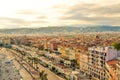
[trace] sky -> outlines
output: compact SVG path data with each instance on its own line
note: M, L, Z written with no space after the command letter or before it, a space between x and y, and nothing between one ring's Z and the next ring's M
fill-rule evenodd
M0 28L33 28L51 26L56 26L73 25L115 25L120 26L120 0L0 0Z

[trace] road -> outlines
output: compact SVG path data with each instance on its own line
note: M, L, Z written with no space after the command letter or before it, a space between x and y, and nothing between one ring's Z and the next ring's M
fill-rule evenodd
M38 66L40 70L41 71L42 70L46 70L44 71L48 74L47 75L48 80L66 80L58 76L54 73L52 72L48 69L39 64L39 66ZM22 49L20 50L22 50L26 51L26 52L31 54L34 58L35 57L39 58L37 54L34 54L30 52L32 51L27 51L25 49L18 46L15 47Z
M48 69L39 64L39 66L38 66L40 70L46 70L44 71L48 74L47 78L48 76L48 80L66 80L58 76L54 73L52 72ZM34 54L29 51L26 51L29 53L33 56L38 58L39 60L39 56L38 55L34 53Z

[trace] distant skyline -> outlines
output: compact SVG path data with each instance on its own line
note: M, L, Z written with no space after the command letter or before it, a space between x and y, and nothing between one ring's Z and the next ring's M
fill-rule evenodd
M0 28L29 28L40 27L51 26L55 26L74 25L88 25L86 24L93 25L115 25L120 26L120 0L82 0L0 0Z

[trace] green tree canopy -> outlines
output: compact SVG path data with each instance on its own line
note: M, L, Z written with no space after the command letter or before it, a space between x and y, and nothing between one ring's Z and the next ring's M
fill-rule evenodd
M115 49L120 50L120 43L116 42L115 42L111 45L114 46Z
M40 73L39 71L39 76L40 80L48 80L47 77L47 75L43 69Z

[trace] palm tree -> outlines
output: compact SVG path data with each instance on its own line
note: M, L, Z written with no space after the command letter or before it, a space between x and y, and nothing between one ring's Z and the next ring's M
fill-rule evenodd
M37 70L38 64L38 59L35 57L33 57L34 65L34 66Z
M27 61L30 62L30 57L27 57Z
M26 55L27 54L23 52L22 54L23 58L24 59Z
M42 80L48 80L47 77L47 75L43 69L40 73L39 71L39 79Z
M34 61L33 57L28 57L28 60L31 64L32 62L32 67L33 65L33 59Z

